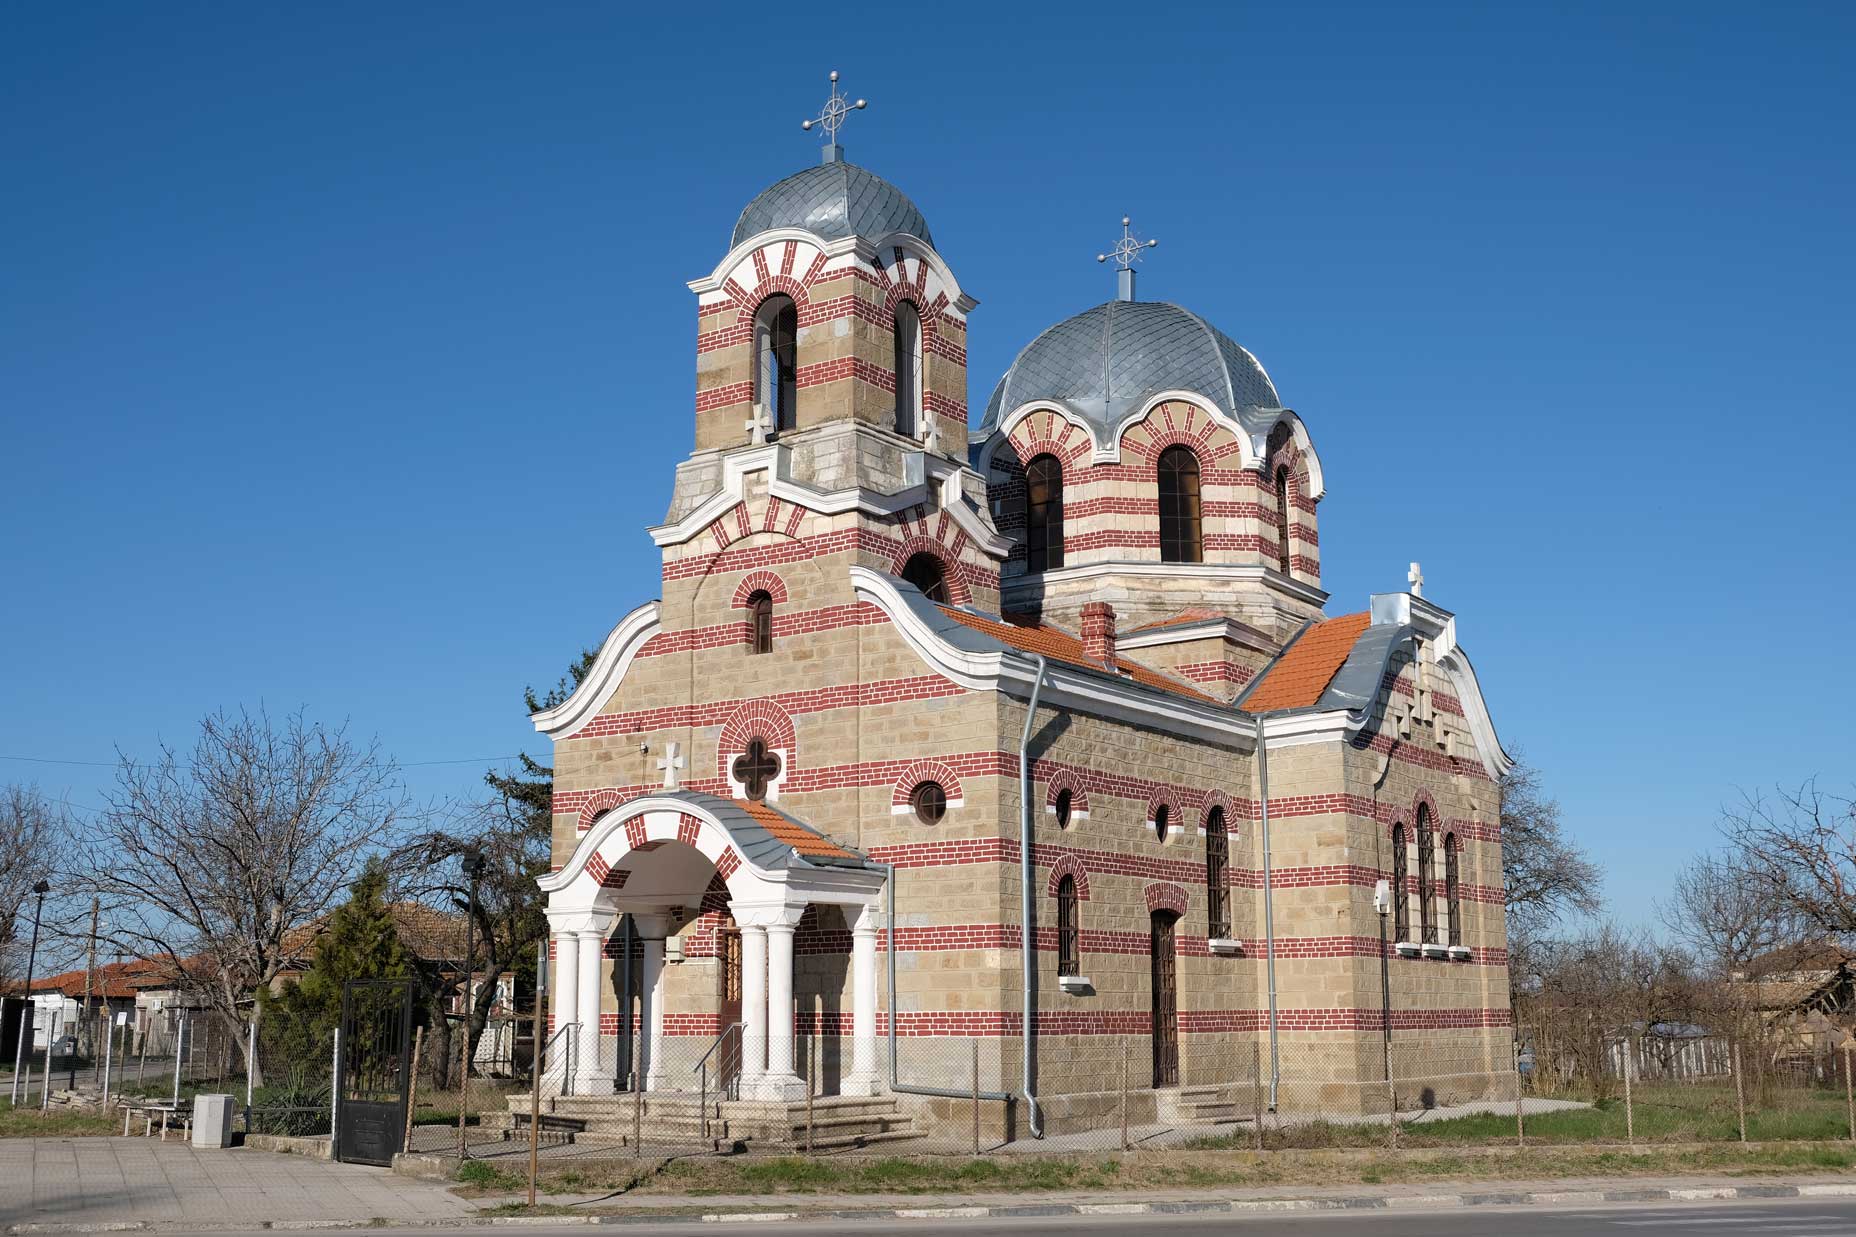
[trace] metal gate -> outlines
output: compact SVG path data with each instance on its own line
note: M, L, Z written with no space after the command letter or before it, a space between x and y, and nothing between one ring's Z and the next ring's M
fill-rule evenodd
M353 980L344 983L337 1076L334 1082L337 1106L334 1157L343 1162L390 1166L394 1155L403 1150L411 1073L410 1049L413 1020L413 981L409 979Z

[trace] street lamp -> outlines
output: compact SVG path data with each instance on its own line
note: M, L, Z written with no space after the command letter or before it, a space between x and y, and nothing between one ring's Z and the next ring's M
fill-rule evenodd
M29 1019L22 1010L22 1026L16 1040L16 1051L10 1100L15 1107L18 1103L21 1066L27 1036L36 1039L36 1006L32 998L32 984L44 897L52 890L48 880L40 879L32 888L32 892L37 896L27 971L25 980L26 1010L31 1012ZM49 1072L49 1050L47 1060L47 1072Z

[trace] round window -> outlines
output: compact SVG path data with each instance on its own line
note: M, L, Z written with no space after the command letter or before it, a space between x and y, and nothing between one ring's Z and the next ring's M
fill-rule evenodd
M1169 830L1169 809L1167 805L1161 804L1156 808L1153 820L1154 831L1158 840L1164 843L1167 839Z
M1073 799L1071 790L1066 788L1059 791L1054 804L1055 813L1059 827L1068 829L1071 821Z
M924 781L916 786L911 793L910 800L916 817L922 823L931 825L940 822L947 813L947 798L944 788L936 782Z

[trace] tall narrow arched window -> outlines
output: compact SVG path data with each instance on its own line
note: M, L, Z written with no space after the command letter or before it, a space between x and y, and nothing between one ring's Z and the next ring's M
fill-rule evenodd
M1161 557L1163 562L1196 563L1202 561L1202 542L1200 508L1200 470L1198 458L1189 448L1177 445L1163 450L1158 463L1159 517Z
M1417 882L1421 929L1420 944L1437 944L1437 934L1434 877L1434 842L1431 818L1428 806L1420 804L1417 814Z
M924 551L912 555L903 566L902 578L917 588L928 600L947 605L951 599L947 585L945 571L939 557Z
M922 340L919 314L912 303L903 300L896 307L893 336L896 407L895 427L898 433L910 438L920 438L922 407Z
M1278 465L1275 476L1276 519L1278 542L1278 568L1284 575L1291 572L1291 526L1289 470L1286 465Z
M1060 462L1053 455L1043 454L1034 458L1026 468L1027 506L1027 572L1038 573L1062 567L1064 563L1062 469Z
M1228 864L1228 839L1224 814L1221 807L1215 806L1208 811L1205 824L1208 937L1212 939L1228 939L1231 934L1226 886L1226 872Z
M765 590L757 590L748 597L750 654L763 654L771 651L772 641L772 615L773 601L770 593Z
M1401 823L1394 826L1391 837L1392 857L1391 879L1394 913L1394 942L1410 941L1410 927L1407 856L1408 837L1405 826Z
M1460 946L1463 942L1460 912L1459 861L1455 835L1448 832L1443 838L1445 873L1445 904L1447 920L1447 945Z
M755 316L754 346L755 350L754 399L765 408L775 431L788 430L796 427L796 392L797 310L792 298L776 293L762 302Z
M1066 874L1060 878L1057 888L1057 913L1058 967L1060 976L1074 976L1080 974L1080 955L1076 883L1073 876Z

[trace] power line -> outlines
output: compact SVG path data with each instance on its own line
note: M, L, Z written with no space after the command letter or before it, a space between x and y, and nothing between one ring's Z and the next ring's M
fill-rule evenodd
M521 754L517 754L396 763L399 768L407 768L474 763L505 762L519 759ZM101 762L0 754L0 760L59 765L107 768L118 768L121 762ZM130 761L130 767L146 767Z

